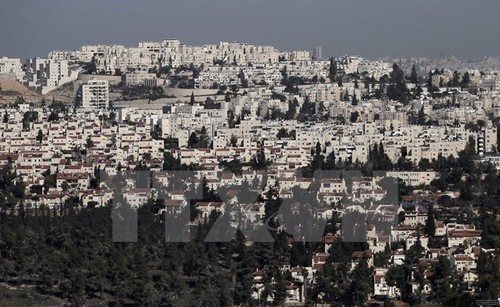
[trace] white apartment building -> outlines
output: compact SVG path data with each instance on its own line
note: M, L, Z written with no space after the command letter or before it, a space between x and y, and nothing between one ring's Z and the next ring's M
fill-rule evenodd
M0 75L5 74L11 74L15 75L16 79L20 81L23 79L24 75L24 71L22 70L22 66L21 62L19 58L11 58L4 57L0 58Z
M109 86L108 81L104 80L100 80L92 79L81 86L81 106L86 109L108 109L109 105Z
M128 73L124 75L125 83L128 86L144 86L151 87L160 86L164 84L166 80L157 78L156 74L152 73L142 72L137 72L133 73Z
M44 94L66 83L76 80L79 71L70 71L69 67L68 60L45 59L39 58L28 59L26 63L26 70L25 85L31 88L39 90Z
M429 185L436 177L436 172L432 171L413 171L415 172L407 171L392 171L386 173L386 177L393 177L401 179L406 185L410 186Z

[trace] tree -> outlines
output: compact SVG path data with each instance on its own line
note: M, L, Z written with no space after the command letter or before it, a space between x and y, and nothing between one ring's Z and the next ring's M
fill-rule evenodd
M87 136L86 143L85 147L88 149L93 148L95 144L94 143L92 140L93 139L89 136L88 138Z
M388 286L393 287L398 287L400 290L400 293L404 291L401 291L406 285L407 283L407 274L404 266L400 265L395 265L390 267L389 268L385 274L385 278Z
M459 86L460 84L460 73L458 71L454 71L453 74L452 78L449 82L448 85L451 86Z
M478 276L477 287L481 290L479 294L479 298L484 299L497 299L499 295L500 287L500 265L498 260L498 256L488 254L484 252L481 252L478 258L477 263L477 272Z
M350 96L348 91L346 91L343 96L342 100L344 101L348 101L350 100Z
M207 133L205 126L202 126L202 128L200 134L199 140L197 146L197 147L206 148L210 145L209 144L210 139Z
M41 143L43 139L44 135L41 129L39 129L38 132L36 139L39 143Z
M238 138L235 135L231 135L230 142L230 143L232 147L237 147Z
M192 92L190 98L190 105L194 105L195 103L195 99L194 92Z
M197 135L196 132L193 131L190 135L189 139L187 144L188 148L193 148L198 145L199 140Z
M62 190L65 192L69 190L70 186L67 181L64 181L61 185Z
M337 74L338 72L336 63L333 57L331 59L330 57L329 74L329 78L332 83L336 81L337 79Z
M308 121L313 119L315 114L315 104L310 101L309 97L306 97L300 109L299 113L297 117L297 120L301 122Z
M290 137L289 131L284 128L281 128L278 132L276 136L277 136L278 139L281 139Z
M428 209L427 215L427 219L424 228L424 232L427 236L432 237L435 235L436 226L435 225L435 219L433 205L430 205Z
M354 94L352 98L352 106L357 106L358 104L358 100L356 94Z
M466 88L468 88L471 82L470 76L469 72L467 72L463 75L462 79L461 84L460 82L461 87Z
M222 160L219 164L222 169L229 172L233 173L237 175L241 175L242 173L242 166L240 161L236 159L229 161Z
M48 118L49 123L50 122L54 121L58 121L59 120L59 116L58 113L57 113L53 111L54 112L51 112Z
M336 157L333 149L326 158L325 162L323 165L322 169L328 170L332 170L336 169Z
M373 271L368 265L366 259L361 259L353 270L350 275L350 282L349 291L351 302L358 306L364 305L367 299L368 294L372 292L372 277Z
M288 104L288 109L286 113L285 114L286 119L288 119L290 120L295 118L296 116L297 110L299 107L300 106L298 101L297 98L294 98L293 101L289 101Z
M243 70L240 70L240 72L238 76L240 79L241 87L244 88L248 88L248 81L245 76L245 74Z
M30 111L24 113L22 122L23 126L23 129L30 129L30 123L37 122L38 120L38 112Z
M411 266L416 264L417 263L419 259L423 257L424 249L421 244L420 237L420 231L418 228L417 233L417 239L415 243L409 248L405 251L405 262L406 264Z
M417 124L420 125L425 125L426 121L426 115L424 111L424 107L422 106L419 111L417 117Z
M415 64L413 64L410 76L409 78L410 82L415 83L413 84L418 84L418 75L417 73Z
M353 111L355 112L351 112L350 118L350 122L353 123L357 122L359 117L359 115L358 111Z
M143 154L143 159L146 161L150 161L152 159L152 155L151 152L147 152Z
M252 169L257 169L255 170L261 169L265 169L268 165L269 163L266 158L264 148L262 144L261 144L259 148L259 151L257 155L253 157L251 161L251 165Z
M321 169L322 166L324 162L324 156L322 155L321 144L318 142L317 142L314 150L311 150L315 153L313 155L313 159L311 162L310 167L313 173L316 170Z
M393 65L393 69L390 75L390 84L387 89L387 95L389 99L398 101L404 103L402 104L406 104L409 102L410 94L405 82L404 73L400 67L395 63Z
M460 289L453 289L453 283L454 273L450 265L450 261L446 257L442 256L438 258L438 260L434 266L433 274L431 278L431 284L433 292L433 296L437 299L441 301L451 297L459 293Z
M231 100L231 94L230 92L226 92L225 95L225 99L224 97L225 102L230 102Z
M286 280L282 273L278 270L276 275L274 288L273 295L273 303L277 304L278 305L282 305L284 302L287 296L287 292L286 285L287 285Z

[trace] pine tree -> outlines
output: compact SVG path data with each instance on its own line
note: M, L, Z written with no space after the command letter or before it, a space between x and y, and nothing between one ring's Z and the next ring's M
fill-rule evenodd
M358 104L358 100L356 94L354 94L352 98L352 106L357 106Z
M324 164L323 165L322 169L329 170L334 170L336 167L336 159L335 155L334 150L332 150L329 155L328 155Z
M389 99L399 101L405 104L409 102L410 94L405 82L404 73L400 67L395 63L393 65L393 71L391 72L390 79L391 84L387 87L387 95Z
M42 130L40 129L39 128L38 133L36 139L39 143L41 143L43 139L44 136Z
M194 105L195 103L195 99L194 92L191 93L190 101L190 105Z
M187 144L188 148L193 148L197 146L199 141L198 137L196 133L197 132L192 132L189 137L188 142Z
M461 81L460 74L458 71L454 71L453 76L451 81L451 85L454 86L459 86L460 84L460 79Z
M435 225L435 221L434 210L432 205L430 205L428 209L427 218L424 228L424 232L427 236L431 237L435 235L436 226Z
M201 132L200 133L200 137L198 143L198 147L205 148L207 148L209 145L210 138L207 133L205 126L202 126Z
M418 82L418 75L417 73L415 64L413 64L411 72L409 79L412 83L417 84Z
M332 83L336 81L337 79L337 72L338 74L336 63L335 64L334 58L330 58L329 74L329 78Z
M469 87L471 81L470 76L468 72L467 72L463 75L461 83L461 87L465 88Z

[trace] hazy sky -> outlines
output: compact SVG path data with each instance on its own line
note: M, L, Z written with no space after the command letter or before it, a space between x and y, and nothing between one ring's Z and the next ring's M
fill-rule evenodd
M46 57L49 51L55 49L75 49L84 44L99 43L112 43L134 46L140 41L157 40L174 37L188 44L215 43L221 41L236 41L260 44L271 44L283 50L306 49L311 51L316 44L323 47L323 56L353 54L372 58L384 56L397 57L419 56L438 57L443 54L465 57L500 56L500 0L238 0L0 0L0 56L6 56L26 58L36 56Z

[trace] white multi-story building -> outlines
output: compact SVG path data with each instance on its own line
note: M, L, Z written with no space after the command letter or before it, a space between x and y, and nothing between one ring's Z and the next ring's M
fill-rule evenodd
M21 62L19 58L11 58L3 57L1 58L0 59L0 75L3 74L13 74L16 78L18 80L22 80L24 76L24 71L22 70L22 66Z
M156 74L152 73L142 72L135 72L133 73L128 73L124 75L125 83L128 86L146 86L151 87L164 85L165 83L165 79L161 79L157 78Z
M81 86L81 104L83 108L90 109L108 109L109 105L109 86L108 81L104 80L100 80L92 79Z
M27 60L26 67L25 85L34 89L40 90L42 94L44 94L66 83L76 80L78 73L76 70L70 71L69 67L68 60L50 59L35 58Z

